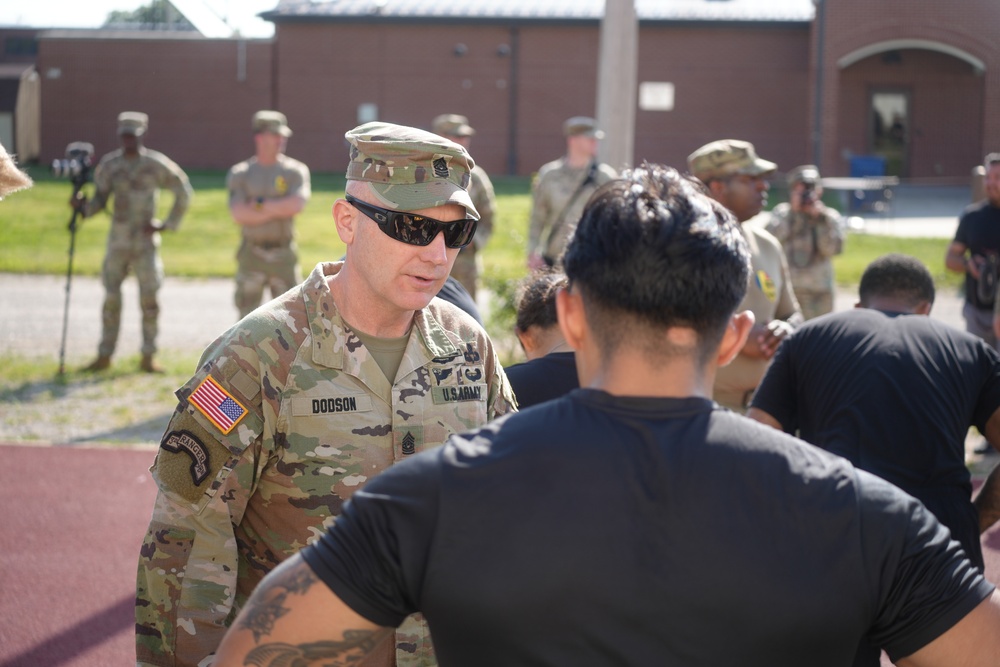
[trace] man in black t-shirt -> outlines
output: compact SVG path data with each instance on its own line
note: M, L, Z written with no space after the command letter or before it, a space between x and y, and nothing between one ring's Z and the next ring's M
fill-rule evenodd
M739 353L753 325L753 315L736 312L750 277L749 251L730 214L672 169L645 164L592 196L563 259L570 286L556 295L560 327L576 353L581 389L449 440L444 447L393 466L353 495L328 533L263 580L218 651L217 664L355 664L406 614L419 609L427 617L442 667L534 665L834 666L848 664L863 636L884 647L899 666L1000 665L1000 596L920 502L844 460L726 410L710 400L715 371Z
M973 506L970 474L965 464L965 440L969 427L974 424L995 447L1000 447L1000 355L981 339L928 318L936 292L931 274L921 262L906 255L886 255L872 262L861 277L859 308L808 322L783 343L754 396L748 416L803 439L851 461L856 466L889 481L918 499L949 529L976 567L984 567L979 535L1000 519L1000 467L995 468ZM877 665L879 650L870 646L854 665Z
M965 291L966 301L963 311L968 331L982 338L997 349L1000 343L994 330L994 310L1000 260L1000 153L991 153L983 160L986 171L984 185L986 199L968 206L961 216L955 236L946 253L945 264L949 270L965 273Z
M535 272L523 282L518 300L515 333L527 358L526 362L506 367L505 371L516 398L520 410L548 400L559 397L579 387L574 354L559 329L556 305L556 293L567 286L566 276L559 271L541 270Z

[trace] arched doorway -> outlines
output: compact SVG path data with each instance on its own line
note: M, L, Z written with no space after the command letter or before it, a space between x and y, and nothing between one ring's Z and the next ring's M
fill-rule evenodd
M886 175L915 179L928 178L967 178L971 168L981 160L984 93L983 62L964 52L940 43L912 40L896 40L867 46L839 59L838 143L846 172L853 157L868 156L880 159Z

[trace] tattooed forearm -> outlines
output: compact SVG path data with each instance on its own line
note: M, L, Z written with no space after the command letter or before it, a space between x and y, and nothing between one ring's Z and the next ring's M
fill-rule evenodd
M260 587L250 599L239 626L252 632L256 644L264 636L270 635L278 619L290 611L286 605L287 597L292 594L304 594L318 579L306 563L299 560L282 565L274 571L273 577Z
M253 649L246 657L244 664L256 667L277 667L287 665L322 665L326 667L337 667L357 664L358 660L370 654L392 629L383 629L378 631L360 630L345 630L341 641L326 641L293 645L285 643L276 643L264 644Z

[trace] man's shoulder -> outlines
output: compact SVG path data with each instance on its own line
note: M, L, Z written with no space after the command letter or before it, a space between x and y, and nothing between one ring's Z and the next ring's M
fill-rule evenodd
M233 165L228 172L230 177L238 175L246 174L254 163L254 158L249 158Z
M597 163L596 171L600 176L599 180L601 183L616 179L619 175L617 170L605 163Z
M283 154L279 154L278 158L278 162L283 168L304 173L309 173L309 167L304 163L300 161Z
M781 244L778 240L771 232L766 229L764 224L767 219L766 214L759 214L753 218L742 223L743 228L748 236L753 236L758 246L766 247L772 251L783 252Z
M481 324L471 315L455 304L435 295L424 311L430 316L446 331L454 333L464 340L481 337L486 338L486 333Z
M565 158L558 158L558 159L545 163L537 170L536 181L540 182L545 178L555 173L562 171L565 165Z

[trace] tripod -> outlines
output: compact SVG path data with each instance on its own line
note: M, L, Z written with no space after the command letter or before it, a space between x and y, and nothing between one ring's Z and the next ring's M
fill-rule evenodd
M78 219L81 213L79 208L74 207L68 226L71 235L70 240L65 296L62 332L59 356L59 368L58 373L61 377L65 371L65 352L68 324L68 316L71 288L71 281L73 273L73 263L75 251L75 242ZM74 187L71 201L75 201L85 182L84 180L74 180Z

